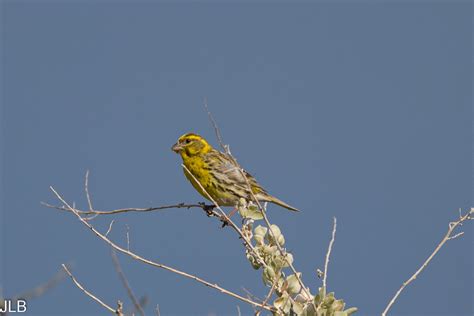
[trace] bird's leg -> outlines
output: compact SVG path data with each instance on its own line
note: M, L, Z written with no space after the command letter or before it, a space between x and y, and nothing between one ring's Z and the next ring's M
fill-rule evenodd
M222 227L224 227L228 225L229 225L228 218L230 221L230 219L236 212L238 210L236 206L228 215L227 213L227 218L221 218L222 223Z
M236 207L226 216L229 218L230 218L237 212L238 208Z

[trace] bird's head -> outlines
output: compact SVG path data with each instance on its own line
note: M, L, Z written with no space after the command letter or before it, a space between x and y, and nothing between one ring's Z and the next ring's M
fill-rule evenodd
M188 157L205 154L212 150L212 146L208 144L208 142L202 137L196 134L192 133L188 133L181 136L176 143L171 148L174 152L179 153L183 158L187 156Z

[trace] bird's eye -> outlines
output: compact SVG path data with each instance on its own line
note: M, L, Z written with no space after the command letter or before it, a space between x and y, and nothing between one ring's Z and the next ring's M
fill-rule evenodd
M190 139L186 139L185 142L187 144L188 144L192 141Z

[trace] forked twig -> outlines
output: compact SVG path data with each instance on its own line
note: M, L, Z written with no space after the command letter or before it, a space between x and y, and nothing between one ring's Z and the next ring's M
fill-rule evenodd
M451 240L458 237L462 235L462 232L452 236L453 231L464 222L468 220L473 220L474 208L470 208L472 209L464 215L461 214L461 212L458 220L454 222L450 222L448 226L448 230L444 237L431 254L413 275L409 279L405 281L395 294L386 307L382 313L382 316L386 316L388 312L399 296L406 287L408 285L415 280L418 276L427 266L448 240Z
M152 266L166 270L177 274L196 281L209 287L217 290L223 293L245 302L254 306L260 306L260 304L233 292L223 288L216 284L214 284L196 276L179 270L166 265L155 262L142 257L130 251L119 246L113 242L108 238L96 229L87 221L73 208L65 201L53 187L50 187L51 190L64 206L68 208L71 212L75 214L77 218L97 236L109 245L119 252L127 255L136 260ZM276 309L271 306L265 306L265 309L269 311L273 311Z

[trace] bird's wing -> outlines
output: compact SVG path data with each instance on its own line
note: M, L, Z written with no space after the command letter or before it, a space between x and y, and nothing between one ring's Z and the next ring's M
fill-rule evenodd
M208 160L211 168L211 172L216 179L230 188L234 187L238 191L239 195L244 196L248 196L249 194L248 186L245 177L248 180L252 189L253 193L266 192L260 186L252 175L247 172L248 171L243 170L244 177L239 169L240 167L235 165L229 157L222 153L218 151L214 151L207 154L209 155Z

